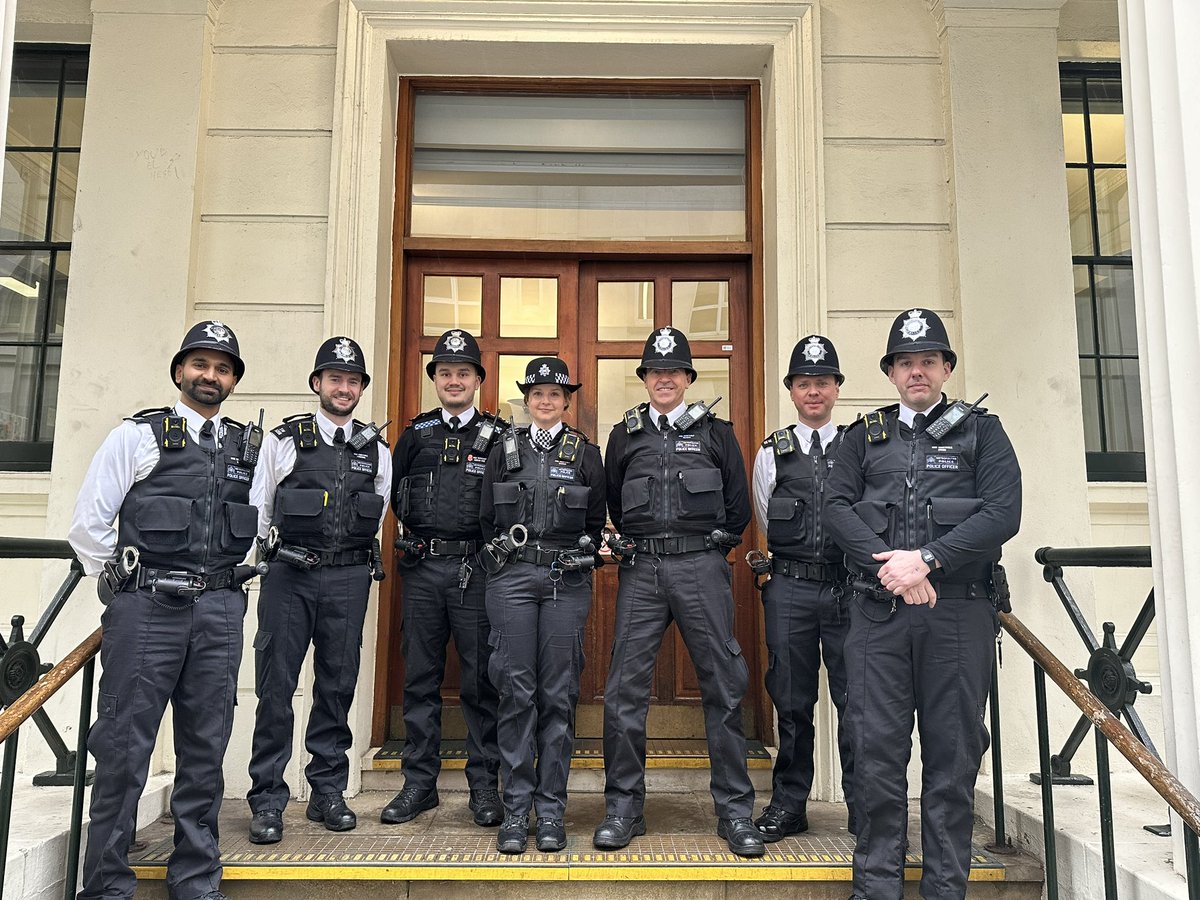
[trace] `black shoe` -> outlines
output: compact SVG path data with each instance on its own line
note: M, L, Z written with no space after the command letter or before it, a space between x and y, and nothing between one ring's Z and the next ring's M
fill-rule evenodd
M525 852L528 838L528 815L507 814L504 819L497 834L497 850L502 853L516 854Z
M273 844L281 841L283 833L282 811L277 809L265 809L254 812L249 828L249 839L252 844Z
M198 900L229 900L221 891L211 891L195 899Z
M563 850L566 845L566 833L562 820L545 818L538 818L536 828L536 845L538 850L542 852L554 852Z
M751 857L760 856L765 853L765 845L762 835L750 819L746 818L718 819L717 835L726 840L731 851L737 855Z
M440 804L436 788L427 790L405 786L381 812L380 821L386 824L398 824L410 821L415 818L422 812L436 807Z
M474 814L474 821L476 825L483 827L495 826L500 825L504 817L504 810L498 794L496 790L483 789L470 791L469 808Z
M628 845L632 837L646 834L645 820L643 816L631 817L626 817L607 815L594 832L593 843L596 848L603 849L621 849Z
M792 813L780 807L768 805L758 819L753 822L765 842L775 842L786 836L806 832L809 827L805 812Z
M313 794L310 798L306 811L306 817L312 822L322 822L327 830L338 832L353 830L357 824L356 814L347 806L341 792L320 794Z

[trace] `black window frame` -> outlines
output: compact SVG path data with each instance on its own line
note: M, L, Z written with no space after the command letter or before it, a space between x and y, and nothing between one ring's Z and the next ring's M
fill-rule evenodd
M1101 352L1096 280L1096 266L1133 269L1133 255L1102 255L1100 245L1100 231L1096 187L1096 172L1104 170L1127 170L1127 163L1096 163L1093 159L1088 84L1089 79L1121 80L1121 68L1119 62L1060 62L1060 96L1068 79L1077 80L1080 88L1087 160L1083 162L1065 162L1065 171L1087 171L1093 254L1072 256L1073 267L1087 268L1090 300L1092 347L1078 347L1079 363L1090 363L1095 371L1098 424L1101 447L1100 451L1086 451L1086 467L1089 482L1144 482L1146 478L1146 452L1112 451L1107 449L1110 436L1106 420L1104 380L1101 375L1102 363L1109 360L1138 361L1138 354Z
M54 296L59 275L58 268L59 254L72 252L72 241L53 240L57 183L60 159L68 155L80 156L81 148L77 146L60 146L67 69L69 64L83 59L85 66L90 60L90 44L47 44L16 43L13 48L14 68L21 58L42 57L58 57L60 62L53 144L45 146L8 145L6 136L5 153L51 153L47 201L46 230L41 241L0 241L0 253L45 253L48 260L48 278L47 295L36 338L32 340L5 340L1 342L5 348L35 348L37 379L32 407L33 425L32 434L37 437L42 430L48 361L51 350L62 347L62 336L53 334L51 326L55 307ZM36 440L0 441L0 471L27 472L50 471L54 440Z

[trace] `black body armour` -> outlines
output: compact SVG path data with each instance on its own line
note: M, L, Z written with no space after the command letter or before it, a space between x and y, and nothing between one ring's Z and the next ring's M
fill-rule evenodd
M549 549L574 549L585 532L590 487L580 482L579 472L588 438L582 433L565 426L556 445L546 452L537 451L531 444L528 425L516 429L521 468L515 471L503 470L501 480L492 485L495 521L498 528L505 531L517 523L528 529L528 542Z
M854 511L890 548L916 549L947 534L956 526L981 509L984 502L978 496L975 473L977 425L980 413L972 413L959 426L938 441L923 432L910 442L901 438L898 406L883 408L885 439L866 442L863 469L865 481L862 499L853 505ZM929 576L932 582L965 582L989 579L992 565L1000 559L1000 547L992 555L946 577L937 569Z
M482 480L489 450L501 433L501 428L497 427L486 448L477 451L474 447L481 422L493 420L477 412L468 425L453 434L446 425L439 408L416 417L410 427L417 432L419 450L407 474L399 483L399 518L408 531L423 538L476 541L483 539L479 519Z
M296 449L295 469L278 485L272 522L279 527L281 542L315 551L333 551L369 549L379 525L385 501L375 490L378 461L377 438L358 451L347 444L329 445L319 436L314 414L290 417L271 431L276 438L293 441ZM352 435L364 429L364 424L355 420L352 424Z
M623 535L634 538L659 538L709 534L715 529L724 527L726 520L722 473L712 439L713 416L707 414L683 433L670 428L663 434L652 427L646 403L626 413L626 428L637 422L637 428L629 433L622 466L624 470L621 498Z
M221 445L215 452L206 451L187 431L183 419L168 408L141 411L128 419L151 427L159 452L158 462L147 478L135 483L127 494L119 512L117 547L136 546L143 567L180 570L202 575L219 573L241 563L250 549L257 532L257 509L248 503L254 468L240 461L246 427L224 417L213 442Z
M803 454L793 431L786 428L763 441L763 446L772 448L776 470L776 484L767 506L767 528L768 548L774 556L812 563L840 563L844 557L823 528L822 513L824 486L843 433L840 429L821 459Z

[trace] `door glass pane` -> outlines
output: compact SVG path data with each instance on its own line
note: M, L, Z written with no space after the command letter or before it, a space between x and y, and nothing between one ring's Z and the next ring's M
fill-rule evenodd
M0 346L0 441L34 441L33 428L35 394L38 375L38 360L41 353L41 347L19 346Z
M10 152L5 154L2 196L0 203L0 241L45 241L52 153L18 153Z
M1123 169L1097 169L1094 174L1096 189L1097 218L1100 235L1100 254L1104 256L1131 256L1130 217L1127 186L1127 172Z
M525 372L528 362L532 359L543 354L521 355L507 355L503 354L499 356L498 405L498 414L505 418L511 417L516 424L529 423L529 417L524 408L522 394L516 383L524 380Z
M500 281L500 335L504 337L557 337L557 300L558 282L556 278L502 277Z
M1144 452L1139 370L1137 360L1112 359L1100 361L1105 423L1105 433L1108 452Z
M49 57L18 57L13 61L7 133L8 146L47 147L54 145L54 130L61 65L61 58Z
M598 338L603 341L628 340L643 341L653 328L654 316L654 283L650 281L631 281L627 282L599 282L597 286L598 310Z
M426 94L416 97L412 170L411 227L413 235L428 236L556 240L745 240L745 97L724 95L646 96L451 94Z
M1138 356L1138 347L1133 274L1132 267L1096 265L1095 270L1096 304L1099 329L1099 352L1108 355L1121 355Z
M449 329L460 328L478 337L482 322L482 276L442 275L425 275L424 280L423 334L428 335L440 335Z
M422 354L420 369L421 388L420 411L424 412L440 407L432 379L427 377L426 370L428 365L432 360L432 354Z
M701 400L712 401L719 397L723 398L714 409L715 415L726 420L731 418L731 398L729 384L729 359L699 359L694 361L693 366L697 371L698 377L687 391L686 400L689 404Z
M672 325L681 330L692 340L727 340L729 333L729 284L725 281L678 281L672 283Z
M45 299L49 288L49 253L24 252L0 254L0 341L42 341L42 322Z
M1089 121L1091 132L1093 162L1098 164L1111 163L1125 163L1126 159L1121 88L1120 78L1089 78L1087 82Z
M1094 254L1092 239L1091 203L1087 169L1067 169L1067 180L1072 254L1076 256L1090 256Z

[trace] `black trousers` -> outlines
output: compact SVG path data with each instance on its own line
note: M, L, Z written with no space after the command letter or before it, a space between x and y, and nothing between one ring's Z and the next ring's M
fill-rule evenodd
M102 613L103 638L96 721L89 732L88 748L96 763L80 898L133 898L137 881L128 864L128 850L136 825L137 804L147 779L150 759L167 702L172 705L176 764L170 809L175 821L174 850L167 864L167 889L172 900L191 900L219 888L221 877L218 818L224 786L222 764L232 727L237 674L241 658L246 595L239 589L209 590L187 609L171 608L147 589L120 592Z
M452 635L460 661L460 693L468 732L466 776L470 790L496 789L500 762L497 744L497 693L488 676L489 628L485 605L485 576L473 558L474 569L465 590L459 588L461 557L427 557L414 567L403 569L403 622L402 649L405 659L404 715L406 742L402 768L405 785L425 790L435 788L440 770L442 686L448 641Z
M718 818L738 818L750 816L755 795L747 768L745 740L741 720L741 703L748 685L748 668L734 633L730 566L717 550L658 557L638 554L632 566L620 569L614 644L605 694L604 741L606 779L605 794L607 814L628 817L642 815L645 793L646 724L656 658L666 627L675 620L698 674L711 764L711 789Z
M304 773L314 793L345 792L349 774L348 752L353 740L347 717L358 680L363 627L371 581L366 565L324 566L305 571L277 561L263 581L258 603L258 630L254 639L257 706L249 771L252 783L247 799L252 810L285 809L292 792L283 777L293 750L293 698L301 668L311 644L314 654L313 702L306 729L305 747L312 757Z
M854 762L845 711L847 689L843 650L849 627L849 601L838 602L831 583L811 581L776 574L766 583L763 594L765 629L769 663L764 683L777 711L779 750L772 777L772 804L793 813L805 812L814 777L814 710L818 695L820 663L824 657L830 693L838 716L837 736L842 772L842 785L848 806L852 806Z
M499 694L498 735L505 808L510 814L525 815L533 808L537 818L562 819L566 808L568 779L575 734L575 715L584 663L583 634L592 599L591 575L565 574L562 581L552 582L550 566L521 561L509 564L487 580L487 609L491 626L489 674Z
M855 595L852 605L851 626L845 649L849 692L848 715L855 758L855 799L859 831L854 857L854 893L875 900L900 900L903 893L903 861L908 815L906 772L910 756L914 712L921 740L922 776L921 798L923 869L920 892L928 900L956 900L965 896L969 871L975 782L983 755L989 745L984 716L996 636L994 611L986 599L939 598L935 608L897 603L896 612L888 616L889 605Z

